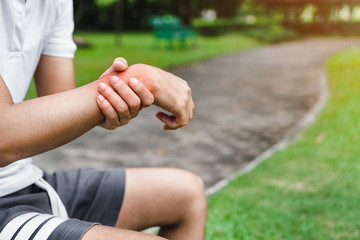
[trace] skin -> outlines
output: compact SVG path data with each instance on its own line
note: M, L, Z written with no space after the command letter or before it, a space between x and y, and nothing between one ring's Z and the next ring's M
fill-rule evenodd
M146 87L154 96L154 104L172 114L168 114L164 112L158 112L156 115L158 119L165 123L164 128L166 130L172 130L186 126L193 116L194 104L191 94L191 90L186 81L168 72L162 70L158 68L143 64L135 64L130 67L124 72L113 72L106 74L98 80L102 81L109 82L112 76L117 76L123 80L128 85L131 78L135 78L142 82Z
M90 229L82 238L87 240L98 239L117 239L121 236L122 239L128 239L124 229L139 231L154 226L161 226L159 235L168 239L179 240L184 239L204 239L205 226L207 211L207 203L203 181L197 176L185 171L173 169L127 169L126 172L127 177L125 198L116 224L115 229L102 226L96 226ZM173 75L145 65L140 64L121 73L124 85L131 80L130 76L136 76L149 90L155 97L153 102L174 115L169 115L163 112L159 112L155 115L165 123L164 128L165 130L178 128L184 126L191 120L194 107L190 89L185 81ZM139 236L134 235L134 239L163 239L156 236L151 236L140 233L135 233ZM113 80L115 76L120 74L115 71L102 76L102 80L108 79ZM111 89L112 88L108 87L100 92L109 91L110 94L105 94L110 103L114 103L111 97ZM182 93L186 93L181 102L175 97ZM157 78L157 82L152 82L151 77ZM138 70L144 68L148 70L143 72ZM112 97L116 98L118 94L114 93ZM182 108L182 112L177 110Z
M136 78L131 78L128 86L119 78L114 76L110 78L111 87L109 87L105 84L99 84L98 87L100 93L97 97L97 102L105 117L105 121L99 125L109 130L117 129L116 128L126 124L133 118L137 116L140 110L145 107L149 106L154 103L154 98L148 89L143 87ZM124 71L128 69L127 61L123 58L116 58L110 68L103 73L100 77L101 78L111 73Z
M132 77L140 80L133 90L139 89L137 96L141 96L141 92L149 90L154 98L154 104L173 114L171 116L160 111L156 116L165 123L164 129L175 129L186 125L191 118L194 106L190 90L185 81L160 69L142 64L131 65L125 72L117 72L105 74L102 78L79 88L71 89L70 83L74 83L72 59L57 59L53 57L43 56L40 61L35 75L37 84L43 83L37 87L42 97L15 104L13 103L10 93L2 78L0 78L0 110L1 114L0 131L0 137L5 140L0 142L0 166L5 166L16 160L42 153L68 143L97 125L101 124L105 121L105 117L98 105L97 101L101 84L108 85L107 89L110 90L112 76L116 76L128 85ZM60 91L56 92L49 84L61 85L60 81L64 81L64 86L60 87ZM46 77L52 81L41 80ZM124 110L114 104L116 109ZM140 108L137 106L130 106L130 108ZM71 69L72 73L68 73L67 69ZM68 75L72 76L69 81ZM107 95L104 90L103 95ZM64 78L60 77L65 74ZM133 115L137 115L136 111Z
M1 114L0 131L0 166L5 166L17 160L44 152L62 145L76 138L97 125L110 129L127 124L144 107L154 104L170 113L159 112L155 115L164 123L164 130L176 129L184 126L191 120L194 107L190 89L185 81L160 69L142 64L133 65L129 67L116 61L98 80L79 88L75 88L73 64L72 60L46 56L42 56L35 74L35 80L39 97L34 99L15 104L6 85L0 75L0 110ZM125 195L122 208L115 227L95 226L89 229L81 239L87 240L116 239L190 239L199 240L204 238L207 207L203 181L197 176L185 171L173 169L126 169L127 177ZM136 231L153 226L162 226L158 237Z
M207 205L203 181L197 176L191 173L177 169L127 169L127 176L125 198L115 227L97 226L90 228L84 235L82 240L91 240L140 239L154 239L189 240L187 239L198 240L204 239L205 226L207 211ZM153 226L161 226L159 236L155 236L133 231L139 231ZM124 231L125 229L131 231Z

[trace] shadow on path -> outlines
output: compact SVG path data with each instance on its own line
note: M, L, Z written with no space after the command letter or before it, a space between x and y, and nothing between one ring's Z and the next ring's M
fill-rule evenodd
M64 169L82 167L175 167L189 170L200 175L208 187L225 177L236 172L250 161L281 139L306 113L316 102L321 91L320 76L327 56L337 50L359 44L360 40L352 39L309 39L300 41L239 52L214 59L193 66L170 69L173 73L187 80L192 89L196 107L194 118L188 126L176 131L162 131L162 125L154 116L158 109L153 107L143 110L138 117L122 128L112 131L96 128L67 145L34 158L36 164L51 172L56 169Z

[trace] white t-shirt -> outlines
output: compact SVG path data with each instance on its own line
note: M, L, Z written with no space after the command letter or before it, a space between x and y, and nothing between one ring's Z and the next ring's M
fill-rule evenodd
M0 0L0 74L4 80L10 92L15 103L23 101L36 68L41 55L44 55L67 58L73 58L76 50L76 46L72 39L72 35L74 27L73 16L73 4L72 0ZM42 177L42 170L33 165L31 158L21 160L17 161L3 168L0 168L0 197L19 190L32 184Z

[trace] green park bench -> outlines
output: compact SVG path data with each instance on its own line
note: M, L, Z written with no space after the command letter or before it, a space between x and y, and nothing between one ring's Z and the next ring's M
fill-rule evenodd
M168 42L168 47L173 49L175 41L179 41L181 47L185 49L187 40L191 40L195 43L197 36L196 32L192 29L183 25L178 17L172 16L155 16L150 19L149 22L153 30L155 38L159 41L156 42L160 45L161 40L164 40Z

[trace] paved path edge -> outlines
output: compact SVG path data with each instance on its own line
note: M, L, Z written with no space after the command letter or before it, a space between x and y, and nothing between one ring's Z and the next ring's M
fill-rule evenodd
M219 181L212 186L206 189L206 193L207 197L209 197L228 185L231 181L248 173L255 169L259 165L278 151L283 150L292 143L299 139L302 135L305 129L306 129L315 122L319 114L326 104L328 99L328 82L324 68L319 72L319 94L318 98L316 102L296 125L278 142L270 147L262 153L257 157L251 161L244 167L237 171L233 174Z

